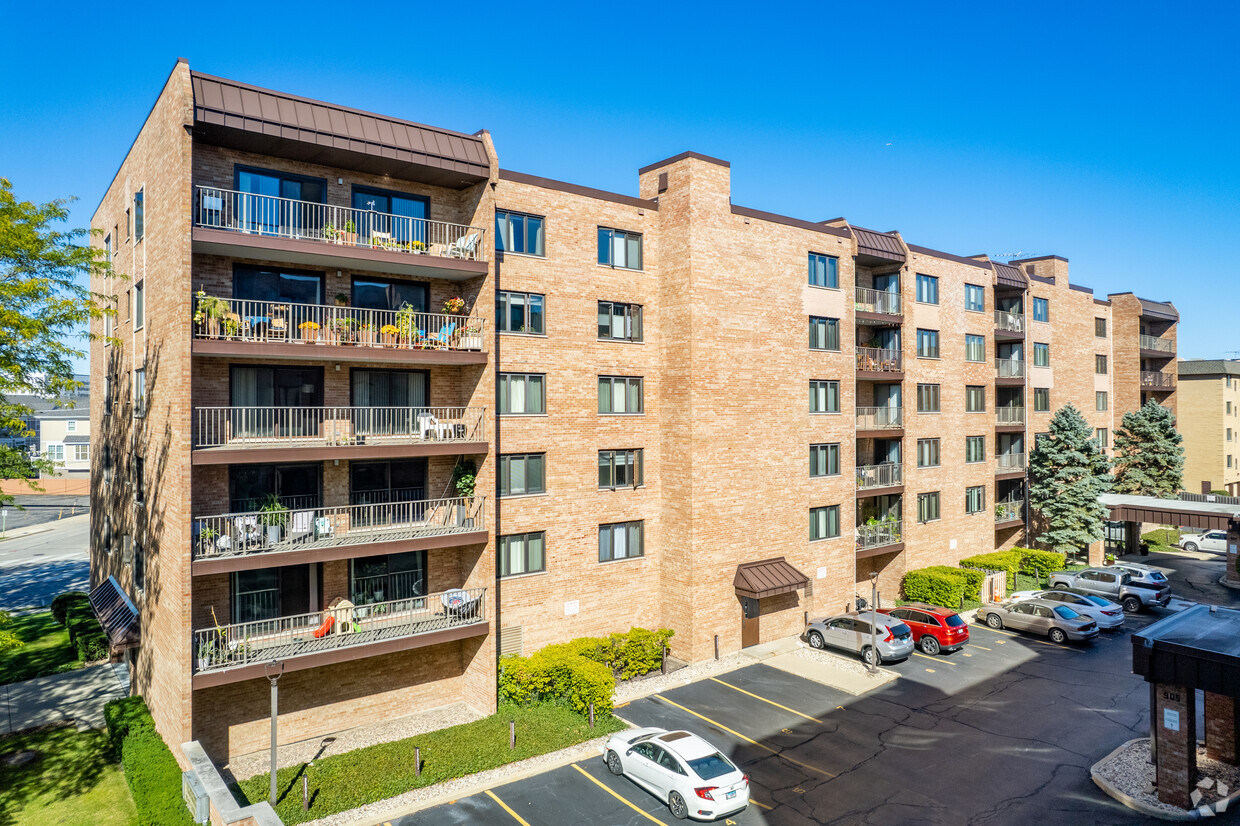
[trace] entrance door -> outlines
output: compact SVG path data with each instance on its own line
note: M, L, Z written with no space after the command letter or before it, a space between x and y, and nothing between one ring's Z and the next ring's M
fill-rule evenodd
M759 621L760 615L759 600L741 597L742 617L742 649L759 644L760 639Z

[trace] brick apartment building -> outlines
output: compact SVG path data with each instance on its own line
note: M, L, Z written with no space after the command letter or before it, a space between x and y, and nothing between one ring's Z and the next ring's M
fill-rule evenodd
M814 223L732 204L729 163L689 152L639 170L636 198L502 169L490 133L460 134L203 75L178 62L92 220L127 280L93 286L117 297L119 346L92 351L94 457L92 582L137 616L126 637L135 680L170 744L198 738L217 760L265 747L267 663L282 661L280 738L287 743L462 700L483 713L494 709L497 656L636 625L674 627L676 655L698 660L800 631L805 617L843 610L876 571L881 591L894 598L903 571L1024 542L1026 447L1060 405L1075 403L1106 442L1119 417L1149 394L1174 404L1175 308L1123 294L1105 301L1068 281L1068 261L1054 256L1007 262L941 252L838 219ZM469 461L478 468L474 496L458 495L453 469Z
M1240 496L1240 360L1214 360L1196 359L1179 361L1178 366L1180 400L1178 418L1179 429L1183 435L1185 454L1184 482L1186 490L1204 493L1221 490L1233 496Z

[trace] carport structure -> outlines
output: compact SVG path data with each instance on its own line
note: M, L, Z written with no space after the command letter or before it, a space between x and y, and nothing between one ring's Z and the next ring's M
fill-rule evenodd
M1098 500L1110 510L1109 521L1124 523L1123 535L1124 547L1129 553L1140 546L1140 523L1150 523L1199 528L1203 530L1222 530L1228 532L1227 572L1235 571L1237 548L1240 543L1240 506L1215 502L1196 502L1145 496L1118 494L1102 494Z

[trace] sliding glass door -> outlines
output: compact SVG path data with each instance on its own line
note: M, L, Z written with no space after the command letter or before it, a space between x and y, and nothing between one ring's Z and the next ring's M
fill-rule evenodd
M319 206L326 203L326 185L324 180L267 170L238 167L235 172L236 190L241 193L235 208L237 214L235 218L244 230L257 233L279 235L284 237L319 236L323 227L325 210Z
M358 217L359 240L364 244L382 239L404 244L415 242L425 243L427 239L425 220L429 218L429 199L425 197L377 189L354 187L352 197L352 205Z
M321 415L319 409L323 404L323 368L309 368L232 365L230 371L232 419L232 434L234 438L290 438L319 436Z

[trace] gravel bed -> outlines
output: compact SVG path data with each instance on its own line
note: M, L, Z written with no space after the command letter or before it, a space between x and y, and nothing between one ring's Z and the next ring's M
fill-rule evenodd
M1182 816L1186 810L1159 801L1154 784L1155 768L1150 759L1150 746L1148 738L1134 741L1109 759L1094 766L1097 774L1121 791L1149 807ZM1198 790L1201 794L1197 806L1210 806L1235 791L1240 791L1240 767L1214 761L1207 757L1204 746L1198 746Z
M688 684L704 678L752 664L756 660L740 651L722 656L719 660L712 660L690 665L668 674L657 674L620 683L617 687L614 696L614 701L617 705L666 690Z

